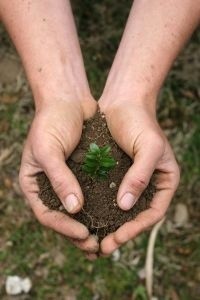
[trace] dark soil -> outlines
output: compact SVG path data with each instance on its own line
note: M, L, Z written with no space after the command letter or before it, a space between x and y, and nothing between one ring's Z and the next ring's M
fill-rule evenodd
M83 192L85 201L83 208L79 213L72 215L73 218L86 225L90 232L97 235L100 241L108 234L117 230L124 223L133 219L137 214L146 209L147 209L155 191L155 188L151 182L138 201L130 211L122 211L117 205L116 200L118 188L125 174L132 163L132 161L119 147L112 138L106 124L105 116L99 112L92 119L85 121L83 128L82 136L79 144L67 162L68 165L76 176L79 182ZM86 152L88 151L90 143L94 142L101 147L106 145L110 145L112 150L112 155L117 162L116 166L109 174L107 180L98 180L90 178L89 176L82 171L82 166ZM44 173L39 173L37 176L37 180L39 187L39 196L45 205L51 209L63 211L65 213L67 213L52 188L48 179Z

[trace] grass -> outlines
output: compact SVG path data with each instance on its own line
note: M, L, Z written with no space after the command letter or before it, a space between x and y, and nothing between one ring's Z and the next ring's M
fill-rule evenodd
M3 151L15 145L13 152L1 163L0 184L0 299L7 300L4 287L4 283L7 275L29 276L33 283L33 288L30 294L21 299L60 299L78 299L83 300L98 299L147 300L144 282L137 274L144 267L146 247L148 240L148 233L144 233L135 240L122 247L120 260L115 262L110 258L100 259L93 263L87 261L80 252L64 239L39 225L32 215L22 199L18 186L17 177L23 142L34 112L31 96L22 77L22 87L17 92L15 84L1 86L0 95L0 150ZM200 39L198 31L186 49L181 55L171 71L160 96L158 115L160 123L172 144L182 169L182 175L180 187L169 212L168 222L172 222L174 206L177 202L183 202L187 204L190 217L189 227L168 231L165 224L157 239L155 253L155 280L154 291L158 299L169 300L179 299L184 300L196 300L200 298L198 270L200 256L199 251L200 246L199 221L200 216L199 191L200 187L199 183L200 173L199 163L200 151L200 112L198 82L196 74L200 67L196 63L196 58L199 54L198 46ZM103 1L75 0L73 4L87 71L93 92L96 98L100 96L107 74L116 50L131 3L127 0L127 5L121 2L114 4L107 0ZM7 36L1 27L1 53L10 53L16 56ZM11 103L4 103L2 95L10 95ZM16 96L18 101L11 101Z
M91 299L94 293L98 294L106 299L110 299L110 297L116 297L120 299L126 299L124 293L129 297L132 293L132 284L138 284L138 278L135 270L127 268L117 265L109 259L103 259L97 260L94 264L88 261L82 256L78 250L62 239L57 237L52 233L48 232L32 220L24 223L15 230L13 230L9 238L9 248L5 251L0 251L0 262L3 266L5 261L10 262L1 269L1 276L17 274L23 277L28 276L35 279L34 283L37 288L33 289L30 295L34 299L43 299L44 296L50 300L53 291L54 297L59 295L61 288L67 284L68 289L75 289L80 288L77 292L77 299ZM60 252L64 255L61 262L55 259L55 255L59 255ZM55 252L55 244L58 245ZM33 277L33 269L35 274Z

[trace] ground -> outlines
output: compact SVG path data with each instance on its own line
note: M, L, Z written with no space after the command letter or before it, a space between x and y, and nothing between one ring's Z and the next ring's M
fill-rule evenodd
M119 260L115 261L111 258L100 259L93 263L87 261L82 254L65 240L51 231L44 228L36 221L29 208L23 199L18 182L18 173L23 143L34 114L32 96L27 84L19 59L4 29L0 26L0 40L1 44L0 53L0 299L6 300L11 299L5 292L5 282L7 275L18 275L24 277L30 277L34 286L28 295L21 295L12 299L42 299L76 300L96 299L110 300L114 299L127 300L146 300L145 282L141 275L144 265L149 232L145 233L121 248ZM165 222L156 241L154 273L154 294L158 299L167 300L195 300L200 299L200 234L199 230L200 210L199 194L200 186L200 160L200 101L199 79L200 69L200 35L197 31L174 65L162 90L159 101L158 116L161 125L169 139L173 147L182 170L181 183L170 208ZM97 98L100 94L117 47L131 2L127 0L125 5L120 2L113 6L111 1L106 0L101 2L85 0L75 0L73 4L87 71L93 93ZM185 204L190 220L177 229L174 225L174 214L177 208L177 203Z

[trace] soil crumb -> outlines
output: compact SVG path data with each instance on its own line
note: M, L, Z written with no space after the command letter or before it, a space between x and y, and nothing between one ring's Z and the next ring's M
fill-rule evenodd
M105 115L98 111L94 117L84 122L82 136L79 144L66 163L72 170L79 182L82 189L85 201L83 208L80 212L70 216L73 218L84 224L89 229L90 233L98 236L100 241L108 234L115 231L126 222L135 218L137 214L147 209L155 192L155 187L151 182L132 209L128 211L122 211L117 205L116 199L119 186L124 176L131 165L132 161L119 147L112 138L106 123ZM106 180L98 180L91 178L83 172L82 165L90 144L95 142L100 147L107 145L111 146L112 155L117 162L116 167L110 171ZM44 173L39 173L37 176L37 181L39 188L39 197L46 206L52 210L57 210L62 212L68 214L57 196L53 190L51 185L48 179Z

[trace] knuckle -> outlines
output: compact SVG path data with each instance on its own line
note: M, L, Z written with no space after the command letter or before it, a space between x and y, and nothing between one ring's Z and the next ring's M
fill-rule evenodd
M178 184L180 180L180 176L181 172L180 168L178 164L176 164L175 171L176 180L177 184Z
M132 235L131 225L131 221L127 222L123 225L123 229L122 227L117 230L113 235L114 241L117 246L118 247L119 247L125 243L129 240L131 239Z
M21 187L21 188L23 192L24 182L24 175L22 171L20 170L18 178L20 187Z
M114 240L118 247L124 244L125 242L125 240L129 239L127 236L127 234L123 234L125 235L123 236L119 234L115 233L114 236Z
M73 231L70 235L73 236L74 239L80 242L82 242L86 240L88 238L89 234L88 229L85 227L81 227L78 232Z
M164 149L165 144L164 139L161 135L156 132L154 132L154 131L150 133L148 139L148 141L149 139L148 144L152 146L154 150L160 153L161 153L165 150Z
M156 148L156 150L157 148L159 152L163 152L164 150L164 144L165 146L164 141L160 136L158 139L158 137L154 140L154 144Z
M18 177L19 185L21 189L21 190L26 197L28 186L26 181L26 177L23 171L21 170L20 169Z
M33 156L35 157L38 162L43 163L41 162L46 161L47 157L50 157L51 154L47 147L43 146L45 147L33 147L32 152L33 152Z
M180 169L177 163L174 165L173 173L172 171L170 178L171 176L170 180L171 178L171 185L174 190L176 190L179 184L180 180Z
M42 144L42 146L41 148L41 144L34 143L32 146L32 151L33 155L37 161L41 163L42 164L48 161L48 164L55 160L56 155L58 151L56 151L55 145L50 143L49 141L44 141L46 142ZM52 159L53 160L49 161L48 157L51 157Z
M131 184L131 188L137 192L139 192L143 190L147 187L149 182L144 176L139 176L141 177L136 177L132 180Z

